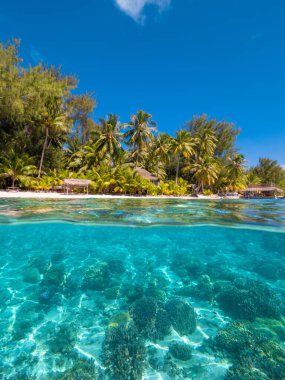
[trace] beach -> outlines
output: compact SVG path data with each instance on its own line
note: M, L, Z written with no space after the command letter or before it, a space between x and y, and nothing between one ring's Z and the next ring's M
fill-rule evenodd
M210 200L217 199L222 199L222 197L215 195L208 196L202 195L195 197L190 195L184 196L167 196L163 195L155 196L140 196L128 195L96 194L67 194L52 192L33 192L29 191L25 192L16 192L0 191L0 198L19 199L138 199L142 198L151 199L189 199L193 200L202 199Z

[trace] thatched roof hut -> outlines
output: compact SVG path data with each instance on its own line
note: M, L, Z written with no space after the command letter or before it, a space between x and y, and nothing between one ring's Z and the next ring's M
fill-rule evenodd
M250 198L253 197L273 197L277 195L278 194L283 193L283 190L275 186L275 184L264 184L260 185L249 185L246 189L242 190L244 197Z
M88 189L89 185L91 182L91 180L77 179L64 179L63 182L64 191L67 195L68 194L70 189L75 188L81 188L86 189L88 195Z
M156 176L153 174L149 172L145 169L140 167L136 167L138 168L135 168L136 172L142 177L148 180L154 184L154 185L158 186L160 183L160 179Z

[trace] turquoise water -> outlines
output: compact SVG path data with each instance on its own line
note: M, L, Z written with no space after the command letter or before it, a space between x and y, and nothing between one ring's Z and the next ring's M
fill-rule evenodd
M261 201L246 201L130 200L74 200L65 200L0 200L0 379L111 379L117 380L158 379L239 380L285 379L285 259L285 204L283 200Z

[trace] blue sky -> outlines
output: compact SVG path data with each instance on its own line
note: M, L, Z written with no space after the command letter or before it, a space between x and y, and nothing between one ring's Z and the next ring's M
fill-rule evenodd
M268 156L285 165L285 119L284 115L285 97L285 0L60 0L38 1L9 0L0 5L0 29L2 42L14 36L22 39L21 53L25 64L36 64L39 60L61 66L64 73L73 74L80 80L77 92L92 92L98 101L95 117L104 116L111 112L118 114L123 122L128 121L130 115L140 108L152 114L160 130L172 134L194 115L205 113L220 120L224 119L235 123L242 129L237 145L246 156L250 164L255 164L260 156Z

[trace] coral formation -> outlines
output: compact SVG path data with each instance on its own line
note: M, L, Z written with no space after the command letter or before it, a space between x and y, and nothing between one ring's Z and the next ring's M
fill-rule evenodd
M173 357L182 361L188 361L192 356L192 350L190 346L189 345L182 342L171 342L170 346L169 347L169 352Z
M82 285L83 289L96 290L100 291L105 289L106 288L110 285L110 276L109 267L107 263L103 262L98 262L98 263L87 268L87 269L84 276L83 283Z
M165 308L170 318L172 325L177 332L181 335L186 335L191 334L195 331L197 323L196 319L196 315L193 307L189 303L184 300L177 298L173 298L166 303Z
M145 356L146 358L145 344L144 340L134 325L130 323L131 324L121 324L118 326L110 328L106 331L105 339L103 345L103 353L102 358L103 362L106 367L106 372L112 380L141 380L145 366Z

